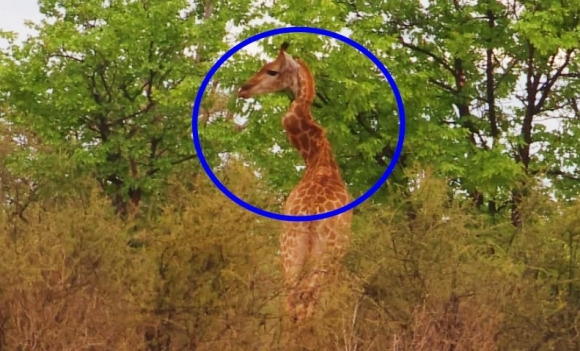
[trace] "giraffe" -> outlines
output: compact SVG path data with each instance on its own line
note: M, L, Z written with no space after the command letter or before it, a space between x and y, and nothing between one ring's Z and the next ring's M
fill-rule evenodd
M311 116L311 106L315 96L315 85L312 73L303 61L290 55L286 51L289 45L285 41L281 46L276 59L265 65L246 82L238 91L238 97L246 99L257 95L289 90L293 97L287 112L283 115L282 124L291 143L297 150L303 159L306 167L302 178L288 196L283 209L284 213L290 215L308 215L326 212L346 205L351 199L344 183L325 131ZM336 216L316 221L284 222L280 236L280 248L285 284L288 293L286 303L286 313L294 323L304 322L313 316L321 286L328 277L339 272L342 260L349 243L352 212L348 211Z

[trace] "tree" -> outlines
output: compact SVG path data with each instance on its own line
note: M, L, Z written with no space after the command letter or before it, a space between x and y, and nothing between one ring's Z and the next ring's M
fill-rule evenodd
M30 162L12 166L40 178L51 179L64 186L79 175L92 175L111 199L117 213L124 216L142 200L159 190L172 168L195 157L190 136L190 110L196 88L219 51L225 48L226 21L238 22L247 11L248 1L197 2L191 6L186 0L152 1L104 1L41 0L40 11L47 18L34 28L39 32L22 45L14 44L0 56L0 102L12 111L3 117L11 124L25 126L41 139L47 150L26 149L28 154L20 157Z
M319 26L337 31L345 28L351 32L351 37L364 45L381 58L396 80L405 102L407 113L407 134L401 165L430 165L448 180L452 196L467 197L477 203L481 210L491 215L510 214L514 225L520 227L518 206L529 187L544 187L546 192L564 199L576 198L580 189L576 135L580 124L576 94L580 78L578 52L580 35L576 29L580 17L578 1L555 3L548 1L434 1L427 3L416 1L369 2L336 0L332 2L317 2L316 6L296 1L262 8L271 16L284 24ZM394 98L384 80L376 75L369 61L346 45L331 46L326 40L310 35L289 35L295 43L290 50L311 64L317 81L318 98L312 113L327 129L340 163L355 195L367 190L383 171L393 153L397 132ZM275 185L286 187L297 178L299 160L285 141L276 117L282 115L279 106L286 104L276 97L260 99L260 105L250 106L246 115L248 122L240 143L252 143L252 159L261 167L276 165L268 168ZM246 75L247 63L241 63L222 75L234 85L235 76ZM407 179L396 172L390 183L407 190L410 186ZM266 52L272 53L280 39L275 38L265 43ZM266 23L248 30L247 34L274 26ZM274 144L281 145L282 151L274 155L269 151ZM374 200L380 202L388 192L383 192ZM549 124L556 119L560 125ZM290 181L287 175L295 173Z
M403 52L416 60L417 73L426 75L427 86L437 94L441 103L453 108L452 113L430 113L437 125L459 127L467 133L468 139L455 139L453 149L461 148L454 163L461 171L441 169L447 176L455 178L460 186L480 205L487 203L487 212L493 214L509 204L513 225L521 226L517 208L531 177L536 176L538 182L547 177L555 184L551 190L566 198L574 198L579 192L564 185L565 179L578 179L578 170L570 162L576 155L561 152L574 146L567 141L568 148L560 142L569 129L578 128L578 118L573 97L578 87L578 64L577 49L580 38L576 30L579 18L578 3L556 4L549 2L515 2L487 1L478 3L435 1L426 7L392 2L381 11L389 18L388 25L376 28L376 35L397 36ZM564 128L547 130L545 122L552 118L559 118Z

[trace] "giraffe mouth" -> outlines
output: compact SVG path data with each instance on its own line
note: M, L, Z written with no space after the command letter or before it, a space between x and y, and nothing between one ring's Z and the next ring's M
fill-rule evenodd
M247 86L242 86L238 91L237 96L240 98L250 98L251 96L249 89Z

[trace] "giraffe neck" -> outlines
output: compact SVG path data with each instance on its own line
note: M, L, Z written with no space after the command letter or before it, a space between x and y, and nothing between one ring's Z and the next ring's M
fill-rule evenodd
M291 88L294 98L288 110L283 118L283 125L291 142L298 151L306 163L306 171L307 173L316 168L325 167L335 170L339 170L332 153L330 144L326 136L325 130L311 117L311 107L315 94L315 88L313 76L307 66L301 60L296 60L299 64L299 69Z

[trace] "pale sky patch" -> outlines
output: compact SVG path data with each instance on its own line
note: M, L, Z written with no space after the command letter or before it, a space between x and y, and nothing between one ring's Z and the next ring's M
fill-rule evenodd
M26 39L26 37L34 33L35 32L25 25L25 21L29 20L38 23L44 17L40 14L37 0L0 0L0 30L5 31L11 31L17 33L19 41ZM0 40L0 47L6 47L7 43L5 40Z

